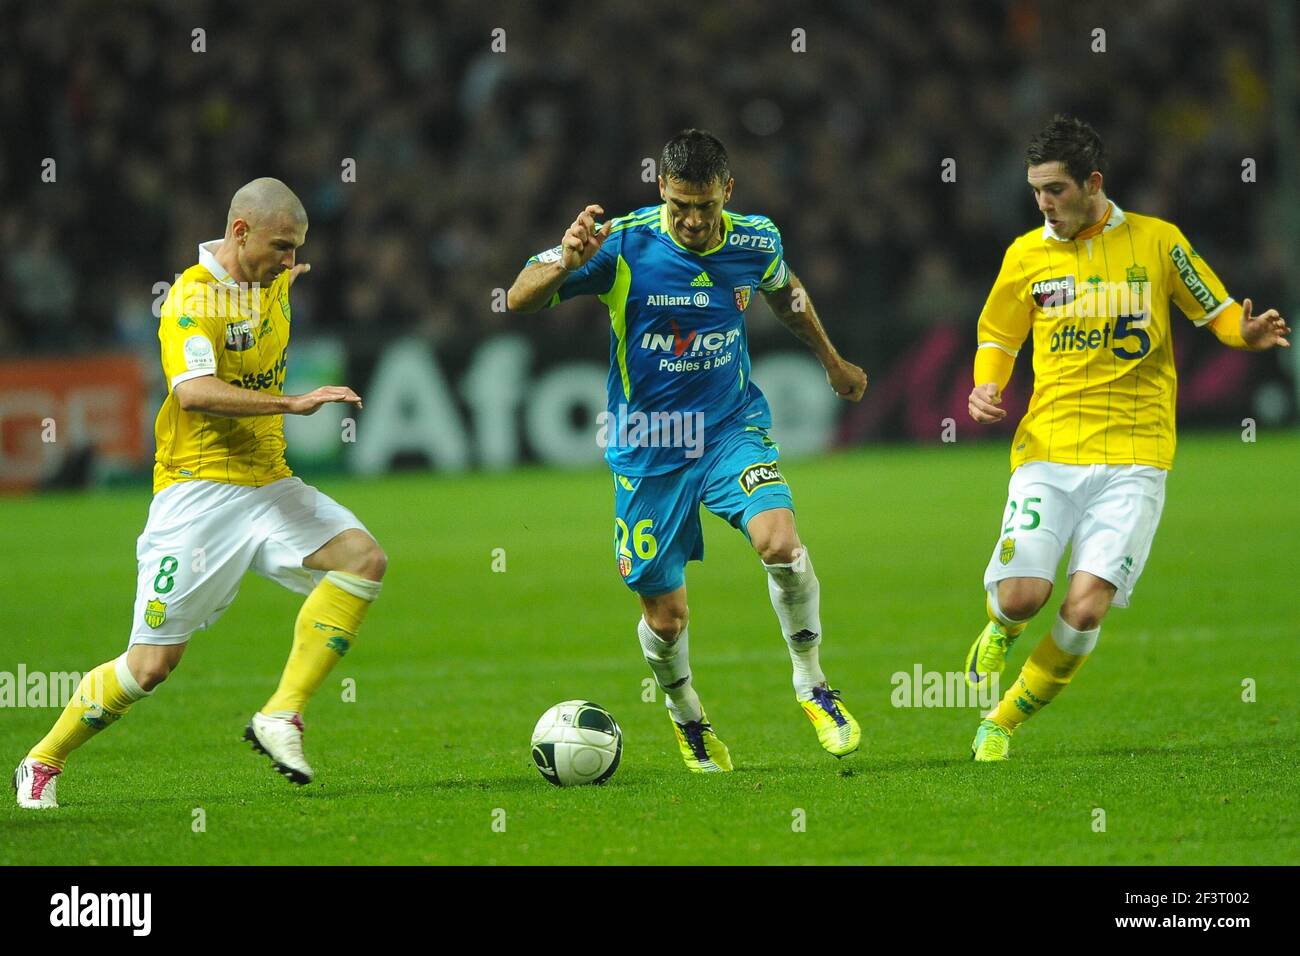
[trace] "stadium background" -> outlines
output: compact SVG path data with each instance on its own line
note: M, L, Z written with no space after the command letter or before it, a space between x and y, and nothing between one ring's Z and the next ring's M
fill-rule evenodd
M1234 292L1297 318L1296 20L1293 2L951 3L933 9L883 3L173 3L0 0L0 516L0 754L16 761L48 727L62 701L36 697L32 675L66 678L121 652L137 573L131 550L147 512L152 419L162 395L153 304L203 241L219 235L231 192L253 176L278 175L300 192L312 220L303 256L314 270L295 286L288 389L345 381L366 397L355 444L341 441L341 408L287 421L292 465L364 520L392 558L381 601L306 716L316 785L294 791L237 739L280 672L301 597L254 576L161 691L70 762L54 816L0 808L0 864L505 863L1294 863L1300 856L1293 551L1300 501L1286 491L1300 450L1289 356L1235 354L1175 316L1183 433L1162 525L1134 607L1107 620L1102 646L1075 687L1017 735L1015 763L995 769L968 761L977 701L917 707L897 690L917 674L951 677L982 618L979 584L1007 486L1007 429L976 430L965 415L976 316L1009 240L1038 222L1021 163L1024 140L1058 109L1094 121L1111 149L1110 192L1121 206L1174 219ZM743 538L706 516L707 562L690 565L693 675L738 764L723 780L686 775L634 639L635 607L612 562L610 489L588 414L601 404L609 320L594 300L527 317L493 310L528 254L554 245L577 209L594 200L615 214L656 200L642 172L672 132L689 124L714 129L732 152L736 210L771 214L836 343L873 378L860 406L836 404L810 357L759 303L748 312L757 380L772 399L783 458L822 585L826 667L865 727L863 751L842 764L823 754L790 696L788 663L755 558ZM627 744L617 778L601 790L552 790L533 770L525 741L546 706L582 695L617 715ZM1011 389L1012 419L1029 393L1027 353ZM1242 442L1244 417L1257 419L1258 441ZM1242 182L1243 159L1256 161L1258 182ZM959 440L939 442L949 416Z
M5 129L0 168L0 480L7 489L86 485L144 476L152 453L151 420L162 394L154 312L165 283L195 260L196 243L220 235L230 194L254 175L277 175L301 193L312 221L303 257L314 269L295 289L289 391L344 380L369 400L354 443L340 442L341 407L288 423L292 464L309 472L505 468L531 460L564 467L596 464L595 425L607 360L607 318L594 300L528 318L504 313L501 295L528 254L553 245L578 208L596 200L612 215L658 200L642 173L670 133L689 124L713 129L729 147L737 183L733 208L772 216L840 351L872 375L868 400L852 409L832 401L812 360L760 304L748 312L756 379L771 395L786 456L887 441L938 442L944 418L953 417L959 440L1006 441L1008 428L978 430L964 413L976 316L1009 240L1039 220L1023 180L1022 144L1055 110L1075 111L1098 126L1111 152L1108 192L1121 206L1177 221L1235 294L1297 313L1294 93L1295 49L1273 20L1282 4L1105 3L1079 9L1028 1L945 5L942 17L883 4L600 4L599 16L582 4L337 4L308 17L292 5L118 4L64 1L8 4L0 44L0 105ZM1247 357L1184 324L1176 330L1183 429L1294 422L1296 402L1288 356ZM1010 391L1010 408L1023 408L1031 378L1025 353ZM956 182L941 182L941 162L956 159ZM1242 159L1254 159L1258 181L1243 182ZM41 440L47 417L61 428L56 441ZM1094 27L1106 29L1106 52L1094 52ZM793 29L804 30L807 52L793 52ZM45 159L55 159L55 182L43 181Z

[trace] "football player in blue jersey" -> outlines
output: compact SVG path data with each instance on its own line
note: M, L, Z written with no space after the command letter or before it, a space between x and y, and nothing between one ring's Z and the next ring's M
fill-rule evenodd
M637 632L648 664L663 689L684 763L695 772L731 771L731 755L710 724L691 681L688 656L688 611L684 572L687 561L703 559L700 504L743 532L759 556L768 577L769 594L790 653L796 697L826 750L840 758L859 748L860 727L820 669L819 584L796 529L790 488L781 474L768 403L751 377L743 312L757 287L782 323L812 350L825 368L830 387L844 400L860 401L868 384L864 370L842 358L830 341L803 286L784 262L781 235L769 218L727 210L734 184L723 143L705 131L690 129L678 134L664 147L658 181L661 203L597 225L600 205L588 205L567 230L560 245L530 258L508 293L508 308L529 313L582 294L596 295L608 307L611 325L608 406L599 428L615 487L615 555L619 572L643 605Z

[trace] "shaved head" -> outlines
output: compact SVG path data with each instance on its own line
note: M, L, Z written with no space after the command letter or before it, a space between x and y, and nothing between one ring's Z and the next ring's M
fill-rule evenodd
M305 226L308 220L304 206L293 191L279 179L264 177L253 180L239 189L232 198L227 219L227 231L231 229L236 219L243 219L251 228L282 223Z
M308 227L308 218L304 206L292 190L280 180L264 176L249 182L235 193L230 203L225 234L217 259L237 282L254 282L267 285L296 264L296 250L303 245Z

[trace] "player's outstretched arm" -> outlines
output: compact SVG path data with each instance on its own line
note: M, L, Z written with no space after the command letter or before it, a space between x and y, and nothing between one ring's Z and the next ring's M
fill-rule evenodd
M557 254L545 254L542 260L528 264L520 273L507 293L507 308L515 312L531 313L543 308L560 288L569 274L585 265L601 247L607 235L595 221L594 217L604 212L600 205L592 204L579 213L564 235Z
M848 401L860 401L868 386L868 377L862 368L842 358L830 341L803 284L791 270L788 282L784 287L771 292L764 292L765 299L779 320L801 341L811 349L826 370L828 383L839 397Z
M346 402L361 408L363 403L353 390L344 386L325 386L302 395L275 395L234 386L210 374L179 382L174 389L180 407L185 411L232 418L288 414L311 415L324 404L334 402Z

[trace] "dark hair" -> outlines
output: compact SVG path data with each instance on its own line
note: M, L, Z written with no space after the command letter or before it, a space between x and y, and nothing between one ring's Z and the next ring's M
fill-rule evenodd
M663 177L696 186L711 186L715 181L724 184L731 178L727 153L721 141L707 131L694 128L683 130L670 139L663 149L660 165L660 172Z
M1105 175L1106 165L1105 148L1098 133L1086 122L1071 116L1059 114L1029 142L1025 155L1026 166L1032 166L1057 161L1063 163L1071 178L1081 185L1095 169Z

